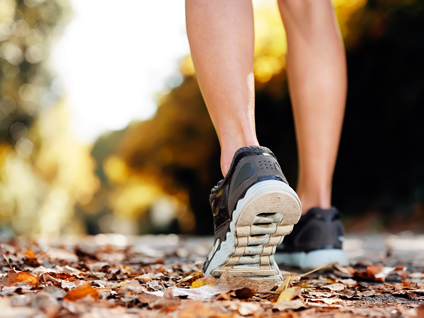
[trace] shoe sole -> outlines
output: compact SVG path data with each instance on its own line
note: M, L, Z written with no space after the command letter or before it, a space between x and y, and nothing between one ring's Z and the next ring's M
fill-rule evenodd
M312 251L307 253L303 252L285 253L278 253L274 256L277 263L280 264L280 263L285 265L298 267L302 269L314 269L326 264L332 264L349 265L349 262L343 250L339 249L326 249L324 250L320 250Z
M297 194L285 183L274 180L266 180L258 183L249 188L244 197L238 201L236 208L233 213L226 239L213 257L205 273L218 277L227 272L234 276L240 276L261 281L271 281L275 282L282 281L282 277L274 258L277 245L281 244L285 235L291 233L293 225L297 223L301 215L301 205Z

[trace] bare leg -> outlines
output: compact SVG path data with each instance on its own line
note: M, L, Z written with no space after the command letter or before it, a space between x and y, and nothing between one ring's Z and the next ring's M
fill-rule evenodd
M235 151L241 147L252 145L258 145L255 129L254 112L254 86L253 63L254 41L253 10L251 1L243 0L186 0L186 14L187 30L191 52L201 90L220 142L221 148L221 169L224 176L228 172Z
M290 94L293 106L299 157L299 177L297 191L303 206L303 214L313 207L330 208L331 204L332 178L336 160L344 113L347 85L345 53L342 41L332 5L330 0L278 0L281 14L286 31L288 44L287 63L289 79Z

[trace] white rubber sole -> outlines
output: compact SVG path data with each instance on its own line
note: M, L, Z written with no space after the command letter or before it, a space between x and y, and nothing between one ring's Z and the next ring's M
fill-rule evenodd
M327 249L323 250L312 251L307 253L303 252L289 253L279 253L275 254L275 260L278 264L282 264L290 266L295 266L304 269L312 269L317 268L327 263L332 264L349 265L349 262L343 250L339 249Z
M296 192L285 183L274 180L266 180L258 183L249 188L244 198L238 201L237 206L232 215L232 220L224 242L222 242L220 249L214 254L204 275L220 276L223 272L227 272L234 276L241 276L256 279L262 281L281 281L282 277L274 258L276 246L281 244L285 235L291 233L293 225L297 223L301 215L301 204Z

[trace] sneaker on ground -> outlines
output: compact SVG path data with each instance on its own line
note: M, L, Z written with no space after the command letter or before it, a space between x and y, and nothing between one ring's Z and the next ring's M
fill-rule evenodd
M344 239L344 232L342 223L340 219L340 214L336 208L333 207L329 209L313 208L303 215L291 234L286 236L282 244L278 246L275 256L276 263L299 267L305 269L312 269L330 263L337 263L343 265L348 265L349 263L342 249L342 243Z
M274 258L276 246L282 242L285 235L289 234L301 216L301 206L299 198L295 192L288 184L274 155L268 148L256 146L242 147L236 152L229 170L225 178L219 182L211 191L210 200L213 215L215 232L213 249L207 258L203 266L204 274L219 277L222 273L227 272L234 276L239 276L256 279L262 281L281 281L282 277Z

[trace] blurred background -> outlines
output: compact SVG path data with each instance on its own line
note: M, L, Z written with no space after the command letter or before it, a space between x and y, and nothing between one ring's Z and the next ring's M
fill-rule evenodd
M115 233L131 234L160 233L211 234L213 230L208 194L221 176L219 165L219 145L197 84L186 36L183 0L166 0L145 2L134 0L111 1L99 0L0 0L0 230L3 235L45 234L52 235ZM333 202L341 210L348 232L405 231L424 232L424 66L424 3L420 0L333 0L347 52L349 85L345 122L335 174ZM296 185L297 161L295 138L284 57L286 49L285 35L275 0L254 0L256 41L254 66L257 98L257 129L260 142L274 151L291 184ZM282 127L277 135L271 127Z

